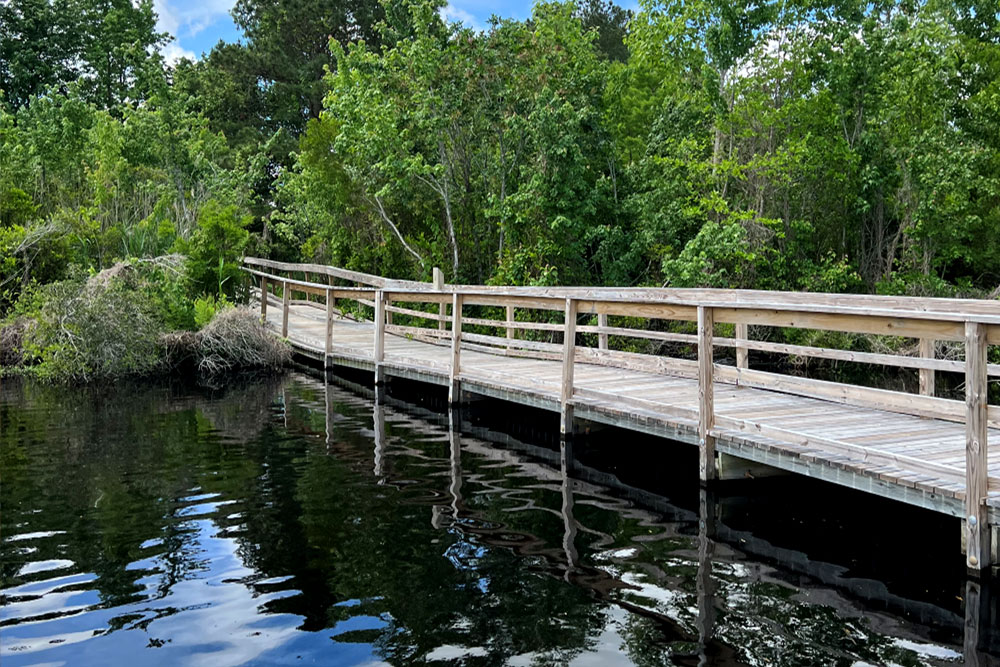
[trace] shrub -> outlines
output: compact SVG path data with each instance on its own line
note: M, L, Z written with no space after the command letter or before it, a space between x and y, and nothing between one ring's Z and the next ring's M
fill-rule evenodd
M27 361L35 364L34 372L39 378L52 381L83 381L115 379L132 375L143 375L154 371L161 361L159 338L163 331L140 292L129 288L121 278L99 275L86 282L64 281L45 286L39 293L40 308L33 314L37 324L26 333L24 348Z
M215 316L219 312L234 305L223 295L218 297L211 295L204 295L194 300L194 323L196 328L200 329L210 322Z
M245 229L251 220L250 216L240 214L236 206L224 206L211 200L202 209L199 215L197 227L190 240L179 245L179 249L186 252L188 276L197 293L234 295L237 285L243 277L240 265L240 259L249 239L249 232Z

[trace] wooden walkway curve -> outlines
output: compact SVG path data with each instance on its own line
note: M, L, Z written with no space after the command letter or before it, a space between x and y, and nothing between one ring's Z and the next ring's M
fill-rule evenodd
M298 352L326 363L374 371L377 384L390 375L446 386L454 403L468 392L558 412L566 435L580 419L667 437L699 446L702 480L742 475L751 464L802 474L963 518L968 568L977 572L995 562L1000 521L1000 408L987 404L987 383L1000 369L986 362L988 345L1000 343L1000 303L973 301L941 304L936 300L920 300L921 311L901 299L837 296L837 304L821 300L834 295L776 295L693 290L687 292L642 290L494 288L403 282L316 265L291 265L248 258L247 263L268 296L262 307L267 325L286 337ZM921 393L907 394L749 369L749 349L917 369ZM919 358L785 345L748 338L747 323L910 335L921 342ZM612 350L607 339L621 335L697 346L698 361ZM609 325L607 317L632 315L698 323L695 334ZM965 403L934 396L934 372L964 372L967 388ZM964 342L967 353L962 361L935 358L933 340ZM540 318L517 320L514 310L563 311L565 321L553 324ZM710 350L716 347L735 347L736 366L716 363ZM502 319L462 314L471 305L503 312ZM524 331L562 336L560 343L521 339ZM717 324L735 321L735 338L716 336ZM597 326L578 324L583 313L597 314ZM492 326L505 332L503 337L470 332ZM581 334L591 334L597 347L576 344ZM370 319L356 309L337 307L338 301L367 309ZM295 292L319 300L291 299ZM335 279L349 281L356 286L334 285ZM425 303L437 308L415 311Z

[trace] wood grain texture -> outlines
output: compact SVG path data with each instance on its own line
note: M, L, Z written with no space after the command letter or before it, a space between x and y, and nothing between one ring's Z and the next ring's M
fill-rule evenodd
M985 371L986 351L986 340L983 325L969 322L966 326L966 409L966 501L967 565L970 569L979 570L990 566L990 528L987 522L986 501L989 483L988 472L987 379Z
M571 402L574 390L574 375L576 356L577 301L568 297L565 301L564 319L564 332L562 362L562 375L560 389L560 430L562 435L568 435L572 433L573 425L573 408Z
M699 475L702 481L717 479L717 469L715 451L715 438L713 432L715 425L713 344L714 315L713 309L699 306L697 311L698 343L698 397Z
M461 398L460 378L462 370L461 365L461 352L463 313L463 296L456 293L452 295L452 321L449 390L449 403L454 404L460 402Z
M745 369L749 367L748 358L749 360L749 349L747 345L749 336L748 331L749 327L746 323L740 322L735 325L736 366L741 369Z
M281 330L283 338L287 338L288 334L290 307L290 298L291 292L287 284L282 284L282 325Z
M935 384L935 373L933 368L920 368L919 373L919 394L927 396L935 396L936 391ZM921 338L919 341L919 356L925 360L934 360L936 355L935 346L935 340L928 338Z
M326 316L325 353L328 358L332 351L335 308L335 301L330 290L328 290L326 296Z

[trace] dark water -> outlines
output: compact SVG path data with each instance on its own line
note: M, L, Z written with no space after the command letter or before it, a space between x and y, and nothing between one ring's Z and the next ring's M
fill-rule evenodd
M967 582L958 556L958 522L805 480L751 480L704 493L693 482L697 465L691 447L606 430L568 448L551 441L550 417L498 404L478 404L458 418L461 436L435 408L434 391L398 386L386 408L358 391L295 374L214 391L179 387L56 390L7 381L0 390L0 562L0 658L4 667L31 664L479 664L882 665L996 664L996 597L990 587Z

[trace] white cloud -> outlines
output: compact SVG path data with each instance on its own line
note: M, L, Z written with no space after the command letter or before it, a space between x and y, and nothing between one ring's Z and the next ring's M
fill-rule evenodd
M191 60L197 60L198 56L193 52L180 46L175 42L170 42L161 48L161 53L168 65L173 65L179 60L183 58L187 58Z
M447 23L460 22L471 28L478 30L483 30L484 26L471 13L466 10L456 6L452 1L440 10L440 14Z
M227 16L234 4L234 0L154 0L154 9L158 16L158 29L167 32L176 37L192 37L203 31L221 18Z

